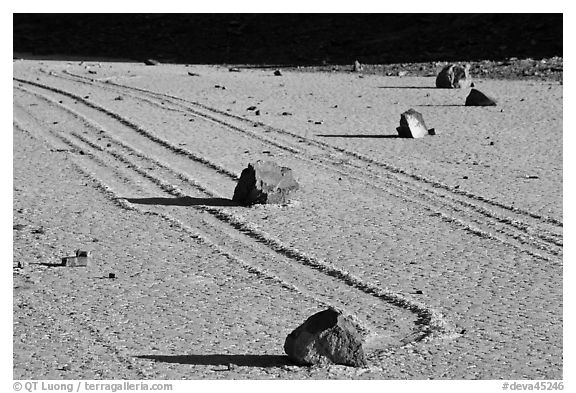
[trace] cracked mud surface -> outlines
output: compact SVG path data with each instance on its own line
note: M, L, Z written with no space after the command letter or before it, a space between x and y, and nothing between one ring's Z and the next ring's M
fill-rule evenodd
M433 89L434 77L387 77L372 75L284 72L281 78L264 69L234 71L215 66L145 66L140 64L19 61L14 63L14 290L14 379L326 379L562 379L562 85L553 81L475 80L476 88L497 98L497 107L473 108L462 106L468 91ZM283 353L284 338L306 318L330 305L352 314L366 330L369 367L294 367ZM241 169L255 159L269 159L291 168L302 187L289 205L246 208L229 203ZM416 140L395 138L401 112L414 107L438 135ZM53 266L78 248L92 251L91 265L85 269ZM246 108L257 106L260 115Z

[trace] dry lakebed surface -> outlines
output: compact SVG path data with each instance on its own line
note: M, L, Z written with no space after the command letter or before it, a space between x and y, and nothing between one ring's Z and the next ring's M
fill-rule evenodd
M557 81L475 79L475 88L497 99L497 107L464 107L469 89L436 89L433 77L392 76L284 70L276 76L273 68L240 68L232 73L227 66L145 65L141 63L16 60L13 66L13 259L13 378L25 379L563 379L562 263L563 247L562 187L563 85ZM365 329L366 367L297 366L283 353L284 338L312 314L333 306L354 317ZM300 188L286 205L237 206L230 200L242 169L255 160L269 160L292 169ZM397 138L400 114L413 107L437 134L420 139ZM73 255L76 249L91 251L88 267L59 266L62 258Z

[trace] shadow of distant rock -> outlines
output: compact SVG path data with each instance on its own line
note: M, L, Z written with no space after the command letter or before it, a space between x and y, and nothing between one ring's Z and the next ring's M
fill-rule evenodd
M378 86L378 88L383 89L431 89L438 90L438 88L437 87L429 86Z
M286 355L235 355L213 354L207 355L144 355L136 356L136 358L153 360L157 362L199 365L225 366L230 364L243 367L260 367L264 368L273 367L279 367L287 365L295 365Z
M460 104L422 104L420 105L416 105L414 106L423 107L463 107L466 105Z
M317 134L315 135L319 137L330 138L402 138L398 135L387 135L375 134L371 135L365 134Z
M221 207L232 206L239 206L237 203L230 199L222 198L206 198L184 197L171 198L155 197L149 198L122 198L133 204L150 205L177 206L217 206Z

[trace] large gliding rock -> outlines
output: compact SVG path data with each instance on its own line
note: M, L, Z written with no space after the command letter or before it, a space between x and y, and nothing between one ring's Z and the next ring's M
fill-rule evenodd
M310 317L300 326L287 336L284 346L285 353L295 362L302 365L319 364L339 364L358 367L367 365L362 345L362 336L354 323L348 318L336 310L329 308Z
M462 66L454 64L449 64L443 68L436 78L436 87L441 88L465 88L470 87L472 81L469 72L470 68L470 64L466 64L465 66Z
M259 160L254 163L249 164L242 172L239 180L234 191L233 200L238 203L243 205L264 204L282 204L287 203L289 194L300 187L293 176L292 170L286 167L282 167L273 162Z

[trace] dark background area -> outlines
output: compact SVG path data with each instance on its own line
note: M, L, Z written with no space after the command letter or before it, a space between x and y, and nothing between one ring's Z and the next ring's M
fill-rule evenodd
M66 57L115 58L141 61L152 57L164 62L198 64L245 64L308 65L351 64L356 60L368 64L386 64L410 62L503 60L512 57L538 59L562 56L563 40L563 14L13 14L13 53L30 54L37 58L59 56Z

